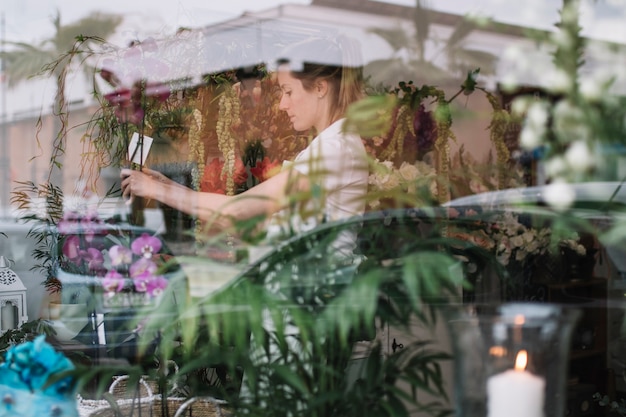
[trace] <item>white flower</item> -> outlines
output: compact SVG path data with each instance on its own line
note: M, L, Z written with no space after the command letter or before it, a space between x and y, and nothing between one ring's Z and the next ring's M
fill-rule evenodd
M524 240L523 235L517 235L510 238L510 241L514 248L519 248L523 246L525 244Z
M519 45L512 44L506 48L503 54L503 59L507 61L514 62L524 62L525 54L522 49Z
M553 32L551 36L552 41L555 45L560 46L564 48L570 48L573 44L571 36L566 31L560 30L556 30L558 31Z
M580 140L571 144L565 153L565 159L573 172L585 172L594 166L594 160L593 155L586 142Z
M533 239L526 245L525 249L527 253L532 253L539 252L541 246L539 241L533 237Z
M418 177L419 173L420 173L418 169L415 165L405 162L403 162L400 167L398 171L400 176L406 181L415 181Z
M501 82L502 90L506 92L514 91L518 87L520 83L518 78L515 74L508 72L510 73L507 73L502 77Z
M547 122L549 117L548 106L546 102L540 101L536 101L531 104L528 108L527 116L525 122L528 126L538 128L545 128Z
M554 178L562 176L568 169L568 165L564 158L560 156L553 156L545 161L544 167L546 175L550 178Z
M557 180L546 187L544 199L550 206L558 210L564 210L570 207L575 198L575 192L571 185L563 181Z
M389 160L386 160L380 163L380 164L384 166L387 170L392 171L394 170L393 162Z
M604 82L596 77L588 76L590 77L583 77L580 83L580 92L583 98L591 102L595 102L599 101L602 97L604 93Z
M559 92L557 93L568 92L572 88L573 84L573 79L564 70L560 69L555 69L549 75L548 85L548 89L553 92Z
M544 136L546 131L545 127L540 129L535 127L525 126L522 130L520 134L520 145L523 149L530 150L540 147L543 143Z
M524 115L528 110L532 103L532 99L526 96L521 96L514 99L511 105L511 110L513 114L520 116Z
M431 176L435 174L436 173L434 167L430 164L427 163L423 161L416 161L415 165L419 172L422 176Z
M555 134L556 133L561 141L565 143L577 140L587 140L590 136L589 128L585 122L585 117L583 111L568 100L561 100L555 105L553 113Z
M533 230L526 230L522 235L523 238L526 245L527 244L532 243L535 239L535 234Z

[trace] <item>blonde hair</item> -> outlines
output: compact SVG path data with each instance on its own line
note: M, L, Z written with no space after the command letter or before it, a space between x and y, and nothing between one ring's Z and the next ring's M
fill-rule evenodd
M349 105L362 98L364 94L363 87L363 77L362 62L358 43L354 40L343 35L334 40L323 38L311 38L293 45L283 52L283 57L278 60L278 64L288 64L293 77L301 81L305 90L312 91L318 81L323 80L327 81L331 97L329 114L331 123L343 117Z

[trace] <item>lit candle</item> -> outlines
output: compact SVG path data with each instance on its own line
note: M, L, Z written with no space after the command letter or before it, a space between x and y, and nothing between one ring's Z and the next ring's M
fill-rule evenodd
M542 417L544 413L544 404L545 380L541 377L532 374L525 370L527 362L527 353L524 349L517 353L515 370L509 370L491 377L487 380L488 410L488 417Z

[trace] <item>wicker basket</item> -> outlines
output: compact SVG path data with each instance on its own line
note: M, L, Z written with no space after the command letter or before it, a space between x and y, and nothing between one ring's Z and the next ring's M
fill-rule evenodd
M159 393L158 382L152 379L144 378L139 379L136 385L132 386L128 384L129 378L126 374L122 376L116 376L110 386L108 392L113 395L113 397L117 399L152 398L154 395Z
M126 400L119 401L116 406L103 407L91 413L90 417L185 417L228 417L230 414L224 401L211 398L188 398L167 397L165 404L158 395L154 397L138 401Z

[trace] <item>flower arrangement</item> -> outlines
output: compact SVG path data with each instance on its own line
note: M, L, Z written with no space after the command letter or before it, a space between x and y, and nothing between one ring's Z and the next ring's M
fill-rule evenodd
M370 164L370 174L368 180L369 187L368 198L368 207L372 209L385 208L385 204L392 200L401 204L399 196L408 204L430 206L437 198L436 172L433 166L425 162L419 160L414 163L404 162L397 168L391 160L380 161L376 159Z
M73 376L68 373L75 369L73 363L45 341L45 335L39 335L32 341L25 342L11 347L6 354L5 360L0 367L0 395L2 399L0 406L0 416L47 416L78 417L78 412L76 394L76 382Z
M240 193L264 181L279 171L284 160L290 160L306 146L309 137L307 133L299 134L293 130L285 113L278 108L280 98L279 89L274 78L261 66L255 70L253 78L245 78L239 79L236 73L213 76L217 86L203 86L197 90L196 106L199 110L199 120L197 132L190 134L190 146L195 149L197 142L202 142L203 153L197 152L195 162L202 166L199 187L201 191L214 192L232 195Z
M126 230L104 222L94 213L67 212L57 226L61 251L58 262L60 269L68 273L97 279L96 287L101 288L105 304L112 305L123 303L127 306L148 303L159 297L167 286L168 282L164 275L167 271L167 263L171 256L160 252L163 246L160 239L140 229L130 229ZM127 297L119 297L118 294L125 294Z
M396 206L445 203L451 199L475 192L521 186L525 186L505 141L506 134L519 126L520 120L503 107L495 96L477 84L478 69L469 72L459 91L448 99L443 90L427 85L419 87L411 82L403 82L383 95L369 97L361 103L357 103L348 113L348 123L364 136L365 147L373 159L370 180L370 189L374 199L370 203L370 208L378 208L380 201L376 194L384 195L385 200L396 199ZM487 165L495 168L478 172L475 161L466 155L462 146L456 154L452 154L450 143L457 139L452 129L452 102L456 97L469 95L478 90L483 93L493 109L490 131L490 139L494 147L495 158L490 157ZM431 190L415 196L415 189ZM410 183L415 181L414 172L420 176L416 183Z
M243 159L235 159L235 168L232 177L234 187L237 193L245 190L255 185L268 179L280 171L281 165L276 161L270 160L267 156L260 160L256 160L255 165L244 165ZM205 167L203 175L200 182L200 191L223 194L227 194L227 174L224 161L219 158L213 158Z
M508 211L490 214L486 218L480 217L474 209L467 209L464 215L470 218L475 217L476 221L468 227L461 230L452 228L447 232L449 237L458 239L472 243L493 253L496 259L501 265L506 266L512 262L523 263L534 257L554 253L558 250L569 250L581 257L586 255L588 249L582 244L578 233L571 231L565 234L557 233L550 226L534 227L521 220L519 214ZM458 217L460 213L456 209L452 209L452 217Z

